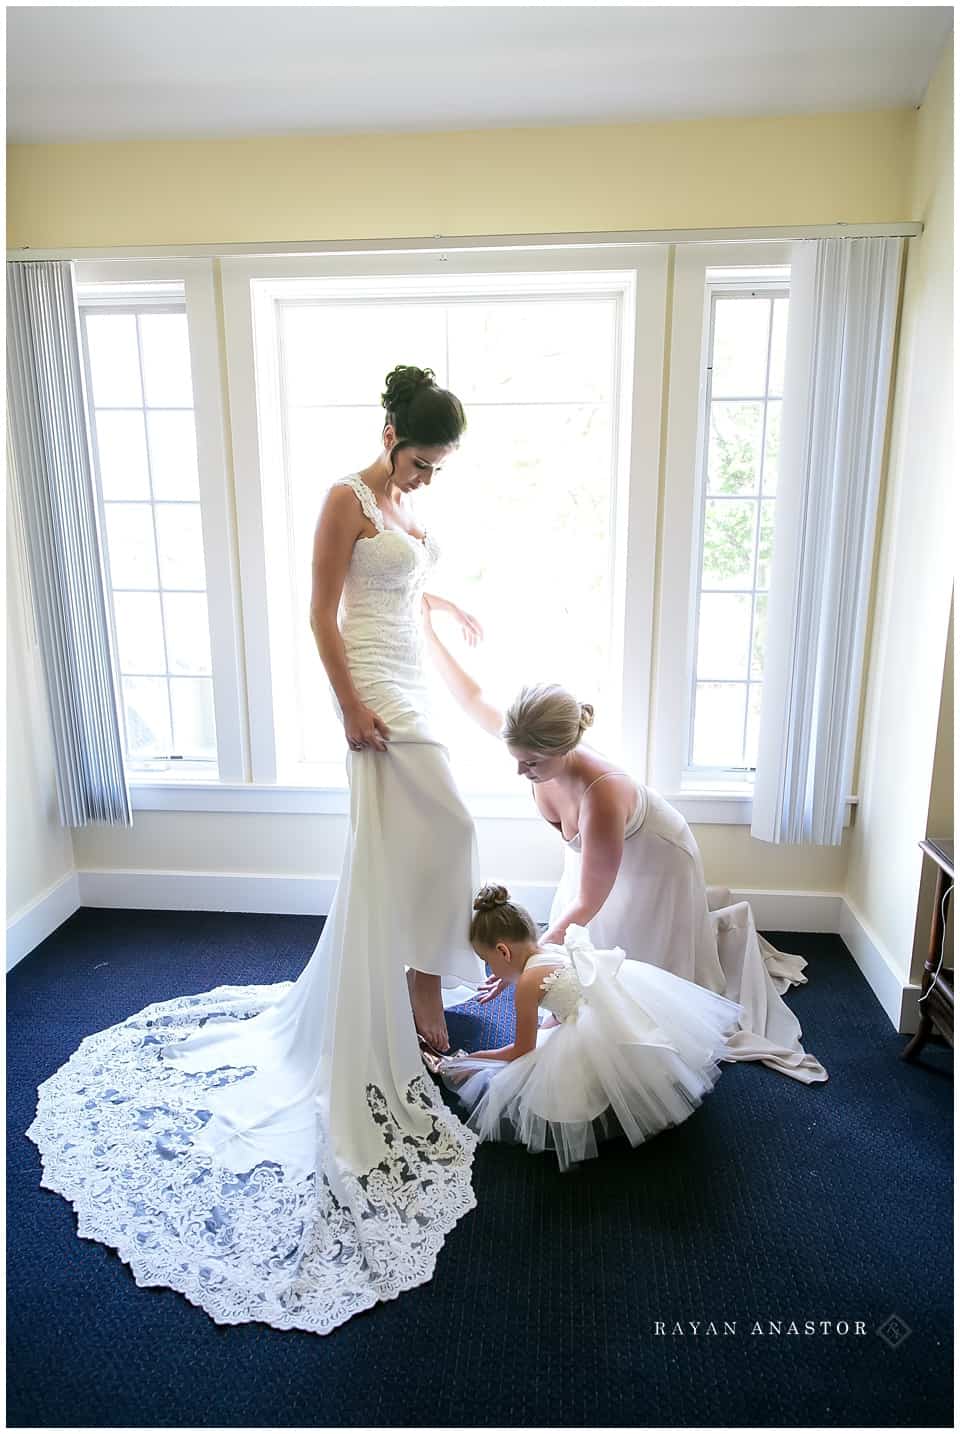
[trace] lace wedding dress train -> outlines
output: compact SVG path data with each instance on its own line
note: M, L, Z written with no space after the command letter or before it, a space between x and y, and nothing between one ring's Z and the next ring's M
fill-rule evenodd
M356 542L345 584L341 627L350 671L361 698L383 718L391 733L387 752L349 752L350 820L340 882L319 942L297 981L261 986L224 986L152 1004L114 1027L87 1037L66 1064L39 1087L37 1115L26 1133L42 1153L44 1187L64 1195L76 1208L79 1235L115 1248L140 1285L175 1288L223 1325L251 1321L325 1334L357 1313L430 1279L445 1236L475 1203L470 1173L477 1138L447 1109L421 1063L404 966L440 974L445 986L477 987L485 972L466 939L478 858L473 825L453 782L445 750L430 726L420 621L423 586L437 555L435 544L385 527L373 494L357 475L346 478L378 534Z

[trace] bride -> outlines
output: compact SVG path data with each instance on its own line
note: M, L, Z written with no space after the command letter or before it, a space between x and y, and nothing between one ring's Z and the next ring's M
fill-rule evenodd
M441 986L479 986L485 971L468 942L468 918L476 883L476 834L431 721L423 667L423 609L448 608L472 641L479 626L458 607L423 591L438 552L432 534L419 526L408 495L431 482L466 426L460 401L434 383L432 371L400 366L386 380L383 451L369 467L335 482L324 503L315 533L311 625L347 736L350 819L340 882L319 942L297 981L261 986L229 986L153 1004L119 1025L87 1037L68 1062L39 1087L37 1114L27 1133L42 1153L44 1186L66 1196L77 1210L79 1235L115 1247L141 1285L172 1286L222 1324L250 1321L326 1333L358 1312L430 1279L445 1235L475 1203L470 1173L477 1138L446 1108L422 1065L417 1032L438 1049L448 1049Z

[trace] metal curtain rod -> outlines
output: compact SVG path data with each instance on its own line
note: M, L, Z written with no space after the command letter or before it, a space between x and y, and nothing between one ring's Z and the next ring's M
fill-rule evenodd
M392 239L222 243L35 248L26 246L6 251L10 260L209 257L244 256L343 256L380 253L454 252L622 247L655 243L728 243L770 240L810 240L828 237L914 237L923 233L923 225L915 220L884 223L847 223L737 228L610 231L593 233L520 234L496 236L414 236Z

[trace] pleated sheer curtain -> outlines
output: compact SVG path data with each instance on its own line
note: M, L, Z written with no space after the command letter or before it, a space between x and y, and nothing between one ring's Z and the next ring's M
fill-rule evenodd
M113 658L103 554L87 426L73 263L66 261L13 261L7 263L7 454L16 507L21 515L31 597L52 727L60 821L63 826L80 827L94 822L132 826L132 810L125 770L122 713Z
M754 837L770 842L839 846L852 779L904 240L897 238L828 238L803 245L793 265L782 439L763 698L751 832Z

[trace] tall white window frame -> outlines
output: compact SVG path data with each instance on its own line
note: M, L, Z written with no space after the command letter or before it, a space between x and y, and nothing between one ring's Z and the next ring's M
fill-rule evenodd
M132 775L131 786L191 783L201 786L244 782L248 769L245 752L245 707L237 579L234 565L214 275L214 261L181 259L79 260L75 265L79 309L107 312L150 306L151 286L168 285L167 301L153 289L159 308L173 298L186 314L190 351L208 617L210 632L212 681L217 743L217 775L211 779L210 764L170 763L165 773L155 769ZM105 532L102 495L97 482L101 521Z
M277 783L277 723L279 722L273 674L289 660L281 621L271 615L266 545L286 542L270 499L270 474L277 474L281 450L279 375L275 344L255 344L255 333L276 331L276 304L302 286L315 294L328 284L357 295L416 293L440 284L449 290L510 287L512 293L548 293L552 285L617 296L621 306L619 431L616 436L616 485L613 500L612 646L620 661L621 759L642 774L646 765L654 595L666 285L668 246L647 244L638 247L455 254L426 253L290 258L239 258L222 260L227 367L231 404L246 667L248 676L251 778L259 787ZM511 796L470 794L474 815L530 814L529 792ZM318 795L319 810L347 810L340 767Z
M649 769L649 782L683 809L689 820L716 822L749 822L753 779L689 770L688 762L695 674L703 515L703 477L708 437L705 421L711 334L712 293L707 270L725 270L724 286L737 287L736 271L744 277L772 270L768 281L779 290L786 288L782 271L789 271L795 248L789 240L754 243L678 245L674 262L669 369L669 390L664 461L664 491L659 614Z

